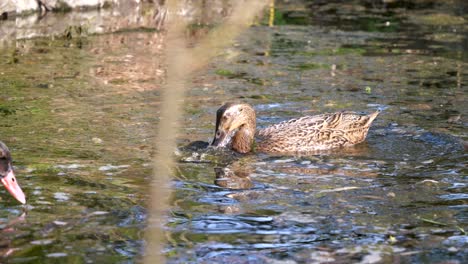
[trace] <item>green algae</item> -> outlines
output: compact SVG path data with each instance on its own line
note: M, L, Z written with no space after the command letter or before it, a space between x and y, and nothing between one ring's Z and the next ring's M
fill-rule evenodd
M235 73L233 71L225 69L219 69L215 71L216 74L222 76L230 78L235 78L239 76L243 76L241 75L243 74Z
M301 71L313 70L322 69L328 69L332 68L328 65L316 63L305 63L301 64L293 66L293 68L294 68Z
M340 56L347 55L351 54L362 55L366 52L366 50L360 47L338 47L340 48L332 49L324 49L313 51L297 51L295 54L302 56L308 57L319 56Z
M420 23L426 25L431 25L435 26L439 25L441 26L458 25L462 25L466 23L466 19L464 17L443 13L432 13L434 14L420 15L412 16L412 20L413 19L418 23Z

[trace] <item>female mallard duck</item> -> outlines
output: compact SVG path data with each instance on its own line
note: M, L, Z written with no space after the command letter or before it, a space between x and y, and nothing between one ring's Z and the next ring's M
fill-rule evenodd
M246 153L251 151L254 145L256 150L263 152L274 153L304 153L354 145L365 140L369 127L380 111L377 111L369 115L362 115L352 112L345 112L329 113L312 116L306 116L286 121L267 127L256 132L256 117L255 110L249 104L241 103L227 103L217 110L216 128L215 136L211 145L215 147L225 147L229 146L234 150L240 153ZM255 135L259 141L254 143Z

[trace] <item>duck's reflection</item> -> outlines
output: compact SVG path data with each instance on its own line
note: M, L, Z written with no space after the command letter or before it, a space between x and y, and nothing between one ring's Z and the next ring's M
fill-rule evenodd
M219 186L224 188L235 189L248 189L253 187L254 185L250 177L251 172L251 168L241 168L235 165L237 164L235 163L223 168L218 167L214 169L216 177L214 183Z
M238 201L238 202L245 201L250 199L250 195L252 191L247 189L254 187L254 183L250 177L251 170L248 166L244 168L240 167L239 162L235 162L225 167L218 167L214 168L215 174L215 178L214 183L218 186L229 189L233 190L237 190L225 195L228 197ZM237 203L238 204L223 205L218 208L219 212L226 214L239 214L243 213L243 207Z
M372 171L355 170L343 169L342 166L331 166L327 164L324 164L323 157L332 157L336 163L342 165L346 163L348 157L358 157L368 155L371 151L367 143L362 143L362 144L344 149L340 149L341 153L332 153L328 151L322 151L305 155L297 155L293 157L298 160L309 161L309 163L317 163L317 166L277 166L275 171L293 175L299 174L310 175L327 175L331 174L344 175L356 177L374 177L377 175ZM227 165L224 167L214 167L215 177L214 183L219 187L236 190L249 189L253 188L255 185L251 178L251 175L255 175L252 165L257 159L252 160L251 158L242 158ZM313 176L310 180L314 180ZM313 155L318 155L319 158Z
M13 219L6 222L0 222L0 224L4 226L1 230L0 235L0 258L4 258L9 256L19 249L14 247L13 246L13 239L11 238L11 234L14 233L18 232L16 227L15 226L26 221L26 213L24 213L19 216Z

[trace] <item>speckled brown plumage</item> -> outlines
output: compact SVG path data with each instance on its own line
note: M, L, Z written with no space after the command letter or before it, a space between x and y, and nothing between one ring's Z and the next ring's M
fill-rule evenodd
M220 108L217 113L216 132L212 145L219 147L225 147L229 146L237 152L244 153L251 151L254 141L254 136L257 136L256 151L275 153L301 153L310 152L354 145L364 141L372 121L377 117L379 111L373 113L369 115L362 115L352 112L345 112L329 113L313 116L306 116L286 121L264 128L255 133L256 125L256 118L254 109L249 104L239 103L227 103Z

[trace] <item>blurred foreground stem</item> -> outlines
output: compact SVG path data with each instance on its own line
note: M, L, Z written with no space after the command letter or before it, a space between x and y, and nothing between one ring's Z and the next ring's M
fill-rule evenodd
M157 139L155 145L157 152L154 163L154 177L151 187L151 200L149 206L149 217L146 238L147 243L145 249L144 264L165 263L165 258L162 253L164 245L164 229L167 211L169 207L169 198L171 194L170 184L171 178L171 169L174 165L173 152L176 147L175 141L179 126L178 122L182 113L181 105L184 99L185 89L189 86L192 74L197 70L206 65L228 45L246 28L250 25L254 18L263 8L266 0L257 1L235 1L232 14L225 23L215 29L211 32L193 48L189 49L184 36L186 25L186 18L178 16L178 10L185 1L169 1L169 19L166 43L167 73L167 79L162 92L162 99Z

